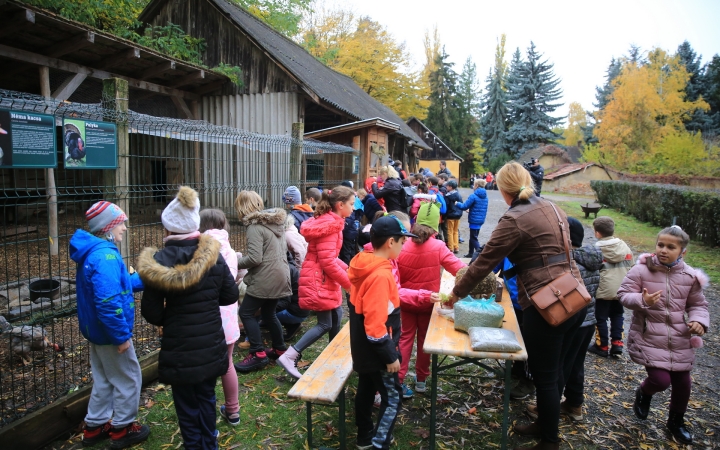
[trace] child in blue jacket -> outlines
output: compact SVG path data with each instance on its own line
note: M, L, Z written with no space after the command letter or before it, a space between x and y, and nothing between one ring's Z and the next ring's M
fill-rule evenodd
M81 332L90 343L90 360L93 376L93 385L83 432L83 445L93 445L110 437L112 449L126 448L147 439L150 431L147 425L141 425L136 422L139 404L142 375L133 345L132 339L135 311L134 292L143 290L143 285L137 273L129 274L117 246L122 240L128 218L118 206L106 201L99 201L86 212L90 233L77 229L70 241L70 256L77 264L76 276L78 319Z
M478 239L479 232L486 218L488 206L488 201L487 194L485 189L486 181L482 179L477 179L474 183L474 191L465 202L456 204L458 208L464 211L469 209L468 220L470 232L469 251L464 257L468 258L472 258L473 254L479 249L480 245Z

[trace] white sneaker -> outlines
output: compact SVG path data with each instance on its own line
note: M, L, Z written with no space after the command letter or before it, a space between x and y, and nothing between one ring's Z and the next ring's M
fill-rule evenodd
M426 382L422 381L424 382L415 381L415 386L414 384L415 390L415 392L420 393L424 393L427 391Z

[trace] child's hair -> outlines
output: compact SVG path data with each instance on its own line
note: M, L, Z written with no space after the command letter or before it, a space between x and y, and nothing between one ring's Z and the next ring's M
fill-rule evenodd
M485 180L483 179L476 179L474 182L474 189L480 188L484 188L486 185L487 184Z
M227 220L224 212L218 209L205 209L200 212L200 222L199 231L203 233L208 230L213 229L227 229Z
M609 237L614 235L614 230L615 226L614 222L610 217L606 216L601 216L596 218L593 222L593 227L595 231L604 237Z
M365 189L361 188L357 190L357 195L360 199L364 199L367 195L367 191Z
M528 200L534 195L535 191L534 184L528 171L521 165L515 162L508 162L498 172L496 176L496 182L499 189L514 198L516 197L520 200Z
M431 178L430 176L427 180L431 185L436 186L437 186L439 181L437 177L433 176Z
M264 203L262 198L255 191L243 190L237 196L234 203L235 204L235 208L238 214L238 218L241 220L249 214L264 210Z
M437 177L444 180L445 181L447 181L449 178L447 174L443 173L441 175L440 173Z
M430 239L437 232L429 227L423 224L415 223L412 229L412 233L417 235L419 237L413 237L412 241L420 246Z
M321 199L322 195L319 189L315 188L309 188L306 192L306 199L312 199L317 202Z
M417 173L413 176L413 180L419 181L423 182L424 181L424 177L421 173Z
M423 183L420 183L417 187L417 191L421 193L427 194L429 192L427 184Z
M346 202L356 195L352 189L342 186L338 186L329 191L323 192L320 201L319 201L314 213L314 217L318 217L333 210L333 208L337 202Z
M689 243L690 239L689 235L679 226L673 224L673 226L665 228L658 233L658 237L661 235L667 235L672 236L680 240L682 249L686 249Z
M408 229L409 229L410 219L408 215L407 214L400 211L392 211L392 212L388 214L394 216Z

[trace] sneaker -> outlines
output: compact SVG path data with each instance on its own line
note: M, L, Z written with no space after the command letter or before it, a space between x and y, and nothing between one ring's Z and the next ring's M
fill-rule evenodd
M110 431L112 427L109 421L102 425L94 427L90 427L86 424L83 429L83 433L82 442L83 446L91 446L110 438Z
M373 406L378 408L381 406L382 398L379 392L376 392L374 399L374 401Z
M285 333L283 337L285 342L293 338L298 332L301 328L302 323L297 323L299 324L291 324L285 325Z
M407 385L403 383L401 386L403 399L408 399L413 397L414 396L414 392Z
M463 243L465 242L464 238L460 237L458 239L459 243Z
M374 436L372 429L370 432L361 434L359 432L356 441L356 448L359 450L368 450L373 448L372 439Z
M146 425L141 425L136 422L134 422L126 426L118 429L113 427L109 432L111 439L110 449L123 449L144 441L148 438L150 431L149 427Z
M620 340L616 340L611 342L610 355L616 356L618 355L622 355L624 346L623 342Z
M510 397L513 399L523 399L531 395L535 392L535 388L533 382L530 380L525 379L521 379L513 386L510 393Z
M468 254L463 255L463 258L472 258L473 254L472 253L468 253Z
M560 413L566 415L576 422L580 422L583 420L582 407L575 407L568 405L566 401L562 401L560 405ZM533 420L537 420L538 416L537 404L528 404L525 412L527 416Z
M417 381L416 379L415 384L415 392L420 393L425 393L427 390L425 381Z
M248 340L245 340L237 344L237 346L241 349L248 349L250 348L250 344Z
M225 405L221 405L220 410L220 415L227 420L228 424L232 426L237 426L240 422L240 417L239 412L234 413L230 414L227 413Z
M263 351L261 355L260 352L254 353L250 352L247 356L242 362L234 364L236 371L243 373L248 373L253 371L263 369L269 363L269 359Z
M267 357L273 360L277 360L281 355L285 353L286 350L279 350L272 348L266 348L265 351Z
M595 354L601 357L608 358L609 356L608 346L601 347L594 343L586 350L591 353Z

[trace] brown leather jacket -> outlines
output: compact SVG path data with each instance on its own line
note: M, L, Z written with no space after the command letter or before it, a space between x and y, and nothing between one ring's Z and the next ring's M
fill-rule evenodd
M477 283L483 280L506 256L515 265L527 263L543 257L552 256L566 252L562 240L562 235L557 218L549 201L535 196L527 201L515 200L508 211L502 216L479 257L470 265L467 274L454 286L453 293L460 298L465 297ZM521 272L518 277L518 300L523 310L531 305L529 297L548 283L568 270L567 260ZM566 216L562 209L557 208L558 212L563 220L567 237L569 233ZM571 262L573 272L578 280L583 281L573 260Z

